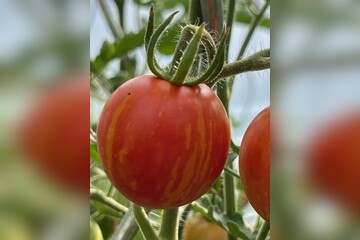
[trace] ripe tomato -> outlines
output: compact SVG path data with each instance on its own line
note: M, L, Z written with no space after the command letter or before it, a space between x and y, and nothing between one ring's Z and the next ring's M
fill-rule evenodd
M312 141L309 141L308 161L307 161L310 172L310 178L315 183L315 187L323 193L331 197L336 201L342 204L352 212L360 216L360 190L359 186L360 180L360 111L348 113L338 118L332 119L330 123L324 125L315 135Z
M42 94L27 116L25 116L23 124L20 128L20 141L21 148L26 155L36 167L43 171L42 173L66 187L88 193L89 187L89 117L90 111L89 107L90 91L89 77L85 75L77 75L71 77L65 81L50 87L47 91Z
M175 85L154 76L144 75L133 79L120 86L112 95L104 107L99 123L97 132L99 152L103 162L106 173L116 188L130 200L139 205L149 208L171 208L181 206L198 198L208 190L219 176L225 164L228 152L230 131L227 115L219 99L210 88L203 84L193 87Z
M189 220L185 223L182 235L182 240L227 240L227 232L222 228L216 224L208 221L208 220L201 216L202 215L197 214L195 217Z
M264 220L270 222L270 107L267 107L256 116L247 129L242 141L239 154L239 168L241 180L243 184L245 193L250 203L253 207Z

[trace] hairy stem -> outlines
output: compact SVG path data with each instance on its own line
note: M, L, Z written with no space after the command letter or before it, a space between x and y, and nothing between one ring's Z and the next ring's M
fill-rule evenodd
M218 79L236 75L242 73L252 71L257 71L267 69L271 68L270 67L270 49L265 49L247 57L232 63L227 64L224 66L222 71L217 78Z

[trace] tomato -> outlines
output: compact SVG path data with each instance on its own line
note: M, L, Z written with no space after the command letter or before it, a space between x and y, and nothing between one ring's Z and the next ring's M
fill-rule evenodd
M84 193L89 191L89 117L90 111L89 107L90 91L89 77L85 75L76 75L47 89L39 98L26 116L20 128L20 142L21 148L30 162L41 171L44 175L66 187L76 191L80 190Z
M270 105L259 113L250 124L245 133L241 145L239 155L239 168L241 180L243 184L245 193L250 203L260 216L266 221L270 222Z
M329 123L323 125L314 135L312 141L309 141L308 152L308 168L310 171L310 178L315 185L315 188L325 195L329 196L359 217L360 215L360 190L359 186L360 180L360 111L355 112L346 113L341 116L331 120Z
M107 175L116 188L131 201L139 205L149 208L174 208L188 203L198 198L208 190L220 175L226 161L229 147L230 130L227 115L219 99L209 87L203 84L193 87L179 86L150 75L143 75L130 80L118 88L112 95L105 105L99 121L97 135L99 151Z
M195 217L189 220L185 223L182 235L182 240L227 240L227 232L222 228L216 224L211 222L210 222L199 214L198 213Z

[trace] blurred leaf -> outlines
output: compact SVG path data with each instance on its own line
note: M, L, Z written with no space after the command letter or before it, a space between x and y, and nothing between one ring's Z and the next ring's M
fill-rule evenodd
M123 38L112 43L110 43L107 41L104 42L100 51L100 53L95 59L90 62L90 72L96 73L102 71L111 60L122 57L132 50L143 45L144 43L144 39L145 29L141 29L138 33L130 33L124 36Z
M240 225L233 221L229 220L227 223L227 225L230 231L233 236L238 237L245 240L250 240L254 239L252 235L248 229L244 226Z
M101 164L102 164L99 157L97 146L97 144L93 143L91 143L90 146L90 155L91 159Z
M243 8L242 8L243 10L237 12L235 18L236 21L241 23L250 24L253 18L253 15L247 10ZM260 23L259 26L265 27L266 28L270 28L270 19L268 18L263 18Z

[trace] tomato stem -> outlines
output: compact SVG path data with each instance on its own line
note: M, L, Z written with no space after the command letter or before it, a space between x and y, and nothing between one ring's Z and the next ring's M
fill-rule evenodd
M220 73L215 81L219 79L228 77L236 75L242 73L250 71L257 71L266 69L270 68L270 49L264 49L254 54L242 59L232 63L224 65L222 72Z
M160 240L151 224L151 223L144 209L140 206L136 204L134 204L133 209L134 214L137 222L146 240Z
M255 239L256 240L265 240L270 229L270 224L268 222L264 221Z
M174 208L170 209L164 209L163 212L161 228L159 233L160 239L167 240L177 240L178 238L178 220L179 209L177 208Z
M105 205L123 214L124 214L129 211L128 210L127 208L119 203L113 199L107 196L99 190L92 188L90 190L90 200L100 202Z

